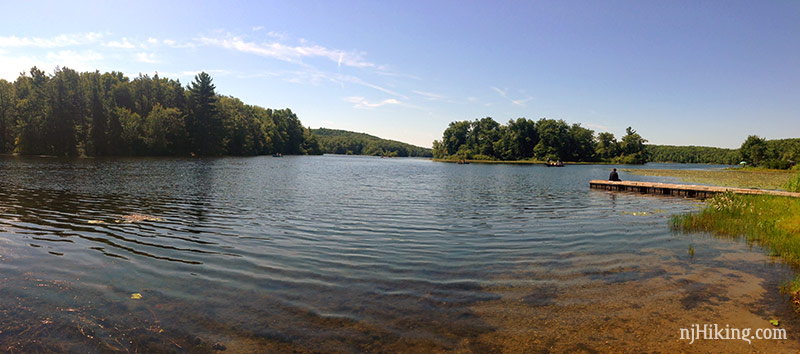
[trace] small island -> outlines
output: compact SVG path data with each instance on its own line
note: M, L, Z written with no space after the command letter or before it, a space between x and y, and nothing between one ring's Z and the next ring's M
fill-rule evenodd
M645 140L629 126L625 135L620 142L610 133L604 132L595 136L594 131L583 127L578 123L570 125L564 121L543 118L537 121L521 118L511 120L505 125L500 124L490 117L480 119L452 122L443 133L442 139L433 142L433 158L444 161L492 161L534 163L549 161L592 162L609 162L627 164L640 164L646 162Z

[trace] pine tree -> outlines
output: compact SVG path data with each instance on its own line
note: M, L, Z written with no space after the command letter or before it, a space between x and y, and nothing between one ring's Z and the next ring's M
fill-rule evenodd
M223 153L223 126L221 118L218 113L217 104L217 98L211 77L206 72L202 72L195 76L194 80L189 86L189 116L187 126L189 130L192 147L194 152L199 155L218 155Z

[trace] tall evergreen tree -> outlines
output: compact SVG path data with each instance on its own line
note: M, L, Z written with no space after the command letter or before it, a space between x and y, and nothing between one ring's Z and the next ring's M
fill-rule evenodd
M51 155L61 155L76 156L76 124L83 115L84 103L82 97L79 93L80 85L78 74L73 70L67 68L57 69L49 84L50 111L45 122L45 137L47 141L48 149L47 153Z
M84 83L87 96L88 107L88 113L90 120L90 128L88 136L88 145L91 145L87 152L91 155L101 156L109 154L109 143L106 135L108 123L109 109L107 99L107 92L103 86L102 81L106 78L97 71L92 73L87 73L84 77Z
M5 80L0 79L0 153L7 153L12 151L14 147L14 130L16 123L16 95L13 84Z
M43 71L34 66L30 71L30 76L25 75L25 72L21 74L14 84L17 95L17 108L16 110L18 115L16 141L16 152L23 154L43 154L47 153L46 144L43 131L45 129L44 123L50 109L47 97L46 89L49 79Z
M199 155L218 155L224 152L223 137L224 129L221 118L218 113L217 106L217 98L211 77L205 72L201 72L200 74L196 75L194 80L189 86L188 96L189 100L190 118L187 127L188 127L194 152Z

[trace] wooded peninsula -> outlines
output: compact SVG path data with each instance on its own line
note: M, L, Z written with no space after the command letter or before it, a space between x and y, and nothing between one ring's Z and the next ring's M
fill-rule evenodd
M212 156L222 155L297 154L318 154L322 153L316 140L290 109L273 110L246 104L236 98L217 94L210 76L205 71L195 76L194 81L185 88L179 81L160 77L143 75L131 80L121 73L79 72L66 68L56 68L54 75L48 75L34 66L29 73L23 73L12 83L0 79L0 152L28 155L77 156L134 156L185 155Z

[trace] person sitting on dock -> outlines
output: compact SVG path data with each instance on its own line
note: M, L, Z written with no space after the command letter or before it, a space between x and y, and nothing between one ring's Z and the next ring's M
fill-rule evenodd
M616 168L614 168L609 177L609 180L612 181L621 181L621 180L618 175Z

